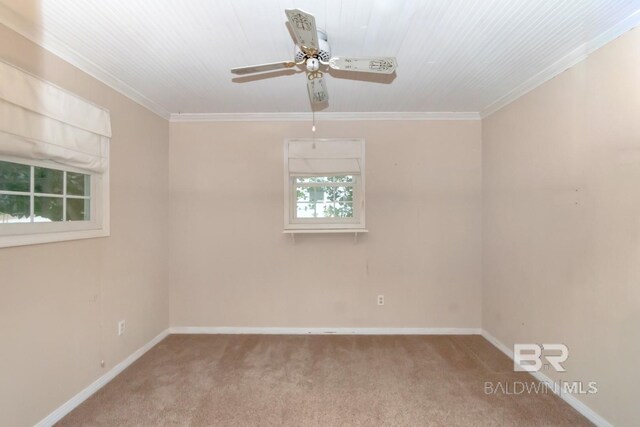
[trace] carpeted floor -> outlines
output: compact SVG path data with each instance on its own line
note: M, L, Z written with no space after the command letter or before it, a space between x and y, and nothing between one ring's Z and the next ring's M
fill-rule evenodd
M552 393L525 394L486 393L485 382L500 383L514 391L514 382L529 383L535 380L526 373L514 373L509 359L480 336L288 336L266 335L170 335L60 422L60 426L428 426L568 426L591 425L588 421Z

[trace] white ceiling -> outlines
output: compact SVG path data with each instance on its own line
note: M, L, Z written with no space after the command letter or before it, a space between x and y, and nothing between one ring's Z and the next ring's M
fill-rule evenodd
M399 66L391 80L375 76L368 81L355 80L344 74L327 77L330 102L326 112L490 112L579 59L605 41L638 23L639 0L304 0L0 0L0 21L33 39L68 60L162 114L173 113L251 113L305 112L310 110L303 73L292 75L282 72L270 79L235 78L228 70L233 67L293 59L293 43L286 26L285 8L300 8L315 15L318 27L326 29L333 55L365 56L370 55L396 56Z

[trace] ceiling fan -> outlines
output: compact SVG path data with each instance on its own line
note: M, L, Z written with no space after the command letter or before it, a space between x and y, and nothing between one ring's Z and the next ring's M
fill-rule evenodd
M294 60L277 62L237 68L233 68L230 72L240 75L250 74L276 70L292 68L297 66L306 69L308 81L307 86L310 101L314 104L319 104L328 101L329 97L321 68L325 69L329 68L335 70L387 74L392 74L398 66L395 57L331 57L327 36L325 32L317 30L314 16L299 9L287 9L285 11L296 42Z

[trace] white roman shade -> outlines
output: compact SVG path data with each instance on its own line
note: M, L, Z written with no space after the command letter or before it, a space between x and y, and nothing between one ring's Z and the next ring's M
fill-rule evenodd
M98 107L50 83L46 82L8 64L0 61L0 155L39 160L46 160L96 173L103 173L108 169L109 145L111 135L110 116L108 111Z
M362 160L364 155L362 140L343 140L290 140L288 147L288 166L289 174L297 176L330 175L357 175L361 173Z

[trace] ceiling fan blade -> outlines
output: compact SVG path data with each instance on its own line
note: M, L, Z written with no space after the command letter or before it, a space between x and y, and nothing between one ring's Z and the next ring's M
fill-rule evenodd
M308 54L311 52L311 54L319 52L318 35L314 16L299 9L286 9L285 12L296 39L296 44L299 45L302 51Z
M244 67L240 67L231 69L232 73L241 75L261 72L268 71L290 68L294 67L296 65L295 62L287 61L277 62Z
M307 86L310 100L313 104L317 104L322 103L328 101L329 98L325 82L323 78L317 78L308 81Z
M352 71L385 74L392 74L395 70L397 66L397 60L393 57L334 57L329 60L329 64L330 68L343 71Z

